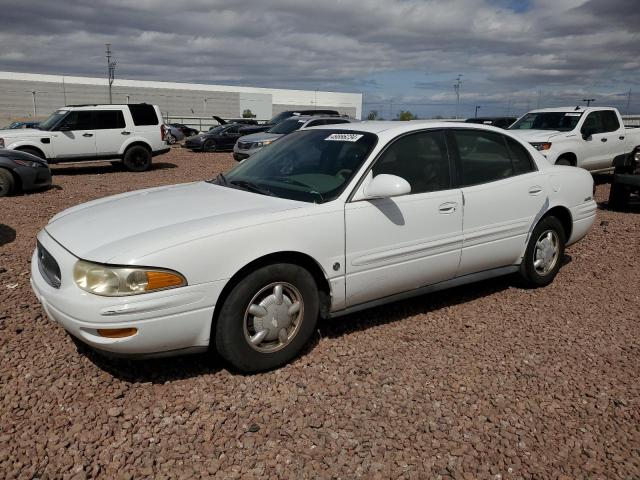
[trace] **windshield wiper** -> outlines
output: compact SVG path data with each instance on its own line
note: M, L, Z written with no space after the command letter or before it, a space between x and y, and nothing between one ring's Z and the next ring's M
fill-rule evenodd
M259 186L259 185L249 181L245 180L232 180L228 183L237 186L251 192L271 196L275 196L275 194L269 190Z
M313 190L311 186L297 180L286 177L271 177L275 180L280 182L289 184L303 187L309 189L308 193L319 196L320 203L324 203L324 198L321 192Z

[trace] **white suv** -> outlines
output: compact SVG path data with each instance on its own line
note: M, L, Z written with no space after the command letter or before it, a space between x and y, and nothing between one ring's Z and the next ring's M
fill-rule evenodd
M46 159L51 163L99 160L122 161L126 169L133 171L144 171L150 169L152 157L168 152L169 148L164 139L163 118L157 106L145 104L130 104L126 105L86 105L65 107L56 111L35 129L13 130L0 130L0 147L23 151Z

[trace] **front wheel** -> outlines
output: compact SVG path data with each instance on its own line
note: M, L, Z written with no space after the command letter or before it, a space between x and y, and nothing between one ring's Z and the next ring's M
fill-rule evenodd
M217 146L214 140L208 140L204 142L203 147L203 151L208 152L214 152L217 150Z
M287 363L297 355L310 338L315 328L319 312L319 300L317 286L313 276L306 270L293 264L275 264L260 268L249 274L234 287L224 302L214 328L216 349L220 355L239 371L249 373L273 369Z
M15 187L15 182L12 174L7 170L3 168L0 168L0 197L10 196L13 192Z
M534 229L531 235L520 270L520 274L526 286L535 288L545 286L552 282L559 270L564 254L566 240L563 226L557 218L552 216L549 216L542 219Z

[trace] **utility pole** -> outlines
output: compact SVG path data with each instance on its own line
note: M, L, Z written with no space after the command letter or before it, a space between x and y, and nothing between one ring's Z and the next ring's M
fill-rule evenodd
M111 44L106 42L106 55L108 70L109 99L109 103L112 104L112 86L115 76L115 70L117 62L114 60L112 60Z
M66 90L65 83L65 77L63 74L62 79L62 83L64 102L65 107L67 104Z
M541 106L542 89L538 89L538 95L537 108L539 109Z
M627 115L631 114L630 113L631 92L631 89L629 89L627 96L626 114Z
M587 102L587 107L589 107L591 102L595 102L597 100L593 98L589 98L587 99L583 99L583 102Z
M36 95L36 91L34 90L35 91L31 91L33 103L33 114L35 118L37 115Z
M456 96L457 101L456 106L455 118L457 119L458 117L459 108L460 104L460 90L462 82L461 79L463 75L464 74L458 74L456 81L453 86Z
M475 106L475 117L473 118L477 118L478 114L478 110L482 107L478 105L479 106Z

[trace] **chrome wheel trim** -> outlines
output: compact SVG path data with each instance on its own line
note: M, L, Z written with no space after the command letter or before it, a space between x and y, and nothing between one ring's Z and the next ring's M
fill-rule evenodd
M534 249L533 264L536 273L543 276L551 272L558 262L560 250L560 241L557 233L553 230L547 230L541 234L536 242Z
M289 344L299 332L304 314L304 302L301 294L295 286L285 282L275 282L264 287L252 298L247 307L244 316L243 325L244 337L251 348L262 353L271 353L281 350Z

